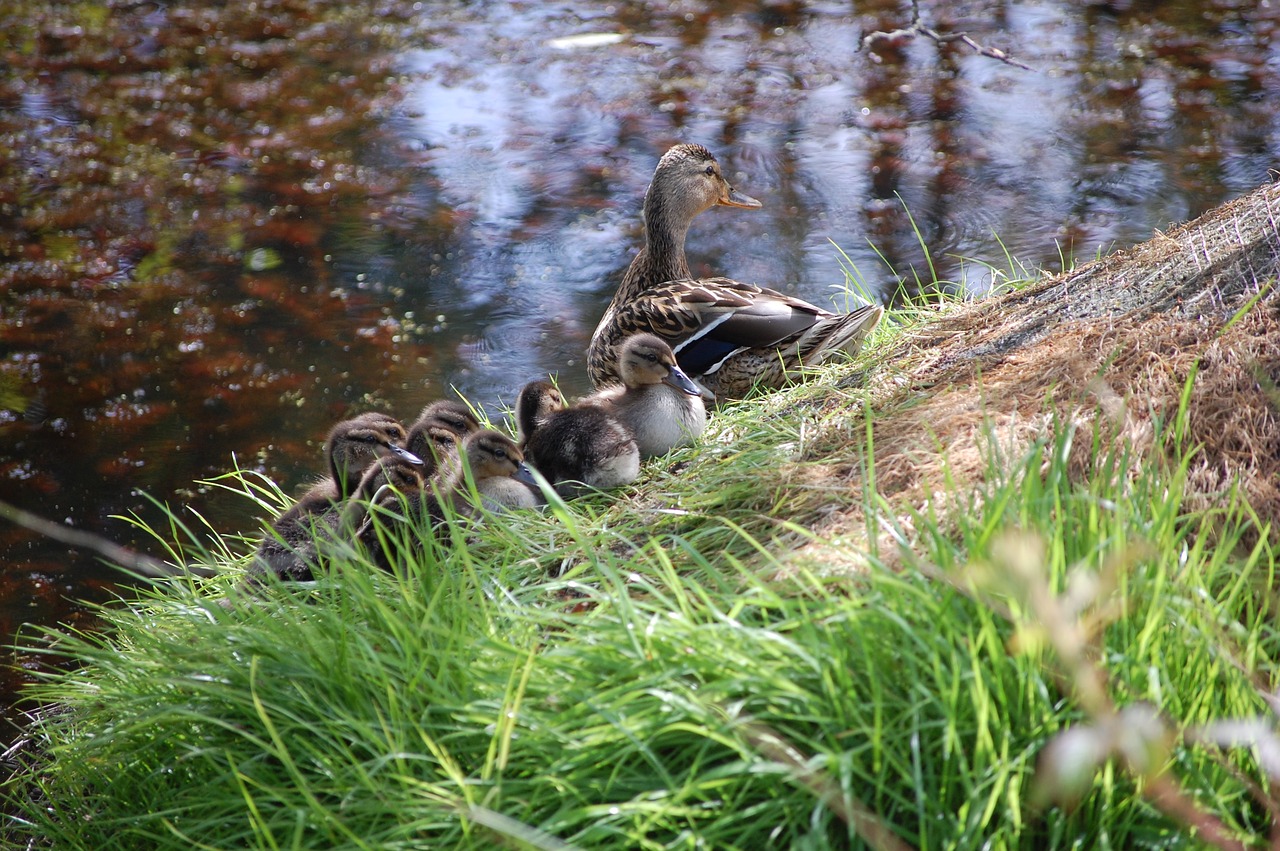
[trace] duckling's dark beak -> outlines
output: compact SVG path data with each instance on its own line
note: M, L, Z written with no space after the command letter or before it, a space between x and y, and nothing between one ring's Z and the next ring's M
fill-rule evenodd
M762 207L762 203L759 201L735 190L732 186L729 185L727 195L721 197L718 203L725 206L754 209Z
M420 457L397 445L389 443L384 445L390 452L411 465L417 466L421 466L425 463Z
M536 491L538 490L538 485L529 466L522 461L518 466L516 473L512 475L512 478L532 488Z
M671 366L668 374L662 381L689 395L696 396L701 396L701 389L677 366Z

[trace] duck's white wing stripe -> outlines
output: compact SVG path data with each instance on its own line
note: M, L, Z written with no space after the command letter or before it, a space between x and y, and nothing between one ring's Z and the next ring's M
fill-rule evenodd
M703 372L702 375L710 375L715 373L727 360L735 355L747 350L749 347L744 346L735 349L730 352Z
M727 321L733 316L736 311L730 310L715 319L715 320L704 325L695 333L674 347L673 352L678 353L690 344L695 342L705 336L720 325Z

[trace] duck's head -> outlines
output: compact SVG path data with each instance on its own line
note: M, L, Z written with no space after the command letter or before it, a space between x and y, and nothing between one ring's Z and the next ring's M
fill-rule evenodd
M435 426L431 426L418 433L418 445L427 462L427 474L429 475L437 470L445 460L454 457L457 453L466 435L460 436L451 429Z
M374 503L387 507L394 506L397 500L421 492L425 488L424 467L420 460L415 464L397 455L390 455L370 465L364 472L349 502L343 507L339 519L339 529L354 530L369 522L368 503Z
M465 404L451 400L439 400L426 406L409 429L405 445L408 450L438 462L445 454L456 450L457 445L466 437L480 429L479 421Z
M404 493L422 489L425 482L422 471L422 466L405 463L399 458L395 462L385 461L381 463L385 472L387 483Z
M762 206L761 202L735 190L722 174L720 165L708 149L700 145L685 143L672 147L660 160L645 198L645 217L664 216L689 222L700 213L716 205L754 209Z
M566 405L562 393L548 380L535 380L522 387L518 395L515 408L515 417L518 431L522 440L527 440L532 433L544 423L551 414L564 409Z
M380 460L366 471L356 494L366 499L374 499L384 486L391 486L401 493L406 494L421 490L424 486L425 480L423 472L424 468L421 463L412 463L398 456L390 456Z
M326 445L334 477L346 481L355 479L376 460L390 455L407 464L420 466L424 463L418 455L404 448L408 433L402 424L388 415L375 412L369 412L341 422L330 431Z
M502 433L492 430L483 430L470 435L463 443L463 451L474 478L478 480L487 478L528 476L528 472L522 451L512 440Z
M689 395L700 396L700 388L679 367L673 350L667 343L655 335L646 333L631 336L624 341L619 350L619 374L627 388L665 383Z

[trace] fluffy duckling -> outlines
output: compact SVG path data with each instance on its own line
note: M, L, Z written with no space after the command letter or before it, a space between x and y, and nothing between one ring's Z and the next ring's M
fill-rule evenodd
M427 511L437 518L442 515L440 506L448 502L458 513L474 516L477 508L471 504L467 478L468 472L485 507L498 511L503 507L531 507L537 503L532 501L534 480L525 462L524 453L517 444L504 434L494 430L481 430L470 435L463 441L456 459L447 470L443 468L437 480L433 482L436 497L434 507L429 502ZM528 496L517 493L516 488L522 489Z
M333 513L336 506L353 494L366 470L381 459L394 458L408 466L422 466L423 460L400 446L406 438L406 430L397 420L385 414L370 412L339 423L332 428L326 442L329 476L313 485L292 507L280 515L271 525L272 532L263 538L249 571L250 580L270 572L281 578L299 581L312 581L315 558L314 538L317 528L332 527L337 517Z
M545 425L552 415L567 408L567 403L557 387L549 381L541 380L531 382L524 386L518 395L514 413L519 440L522 447L526 446L533 432Z
M343 509L337 527L342 536L363 546L370 554L375 563L387 570L391 565L387 543L383 538L389 532L396 533L415 524L421 512L421 505L428 488L428 478L423 475L421 468L410 465L400 459L385 459L367 470L356 491Z
M425 457L430 455L438 465L441 459L457 452L463 439L480 430L480 423L464 404L450 400L440 400L425 407L414 424L410 427L407 448ZM503 475L475 479L475 483L486 508L491 511L499 511L508 508L530 508L542 504L540 496L530 485L509 476Z
M278 518L277 522L287 522L302 516L326 510L350 496L364 472L375 460L390 455L396 455L410 462L423 463L419 456L406 448L407 431L399 421L388 415L376 412L367 412L354 418L337 423L331 430L326 440L326 453L330 475L315 483L295 504Z
M517 399L516 416L521 440L527 459L555 488L560 495L572 498L587 489L610 489L630 483L639 475L640 454L636 441L629 429L603 407L597 406L566 408L560 392L549 381L533 381L522 388Z
M645 333L631 336L624 341L619 351L619 371L624 385L610 387L580 401L578 405L599 407L610 413L632 432L642 459L663 455L696 439L705 429L707 418L699 387L680 369L671 347L657 336Z
M480 423L466 405L452 400L439 400L424 407L419 416L409 428L405 448L429 461L430 469L425 472L428 476L433 472L443 456L456 451L458 445L466 436L480 430Z
M619 348L625 337L642 332L656 333L673 347L682 369L719 401L743 397L753 386L778 387L839 351L855 353L882 315L882 308L870 305L839 315L778 291L725 278L692 279L685 251L685 239L694 217L716 205L755 209L760 203L737 192L727 183L713 154L700 144L675 145L660 159L643 203L644 243L632 261L593 335L587 354L588 372L595 387L602 388L619 382Z
M390 457L372 464L365 472L351 496L343 507L337 526L345 535L361 528L371 512L380 509L391 511L396 510L402 498L416 499L427 484L428 479L424 472L426 463L416 465L405 459Z
M522 462L522 470L515 475L490 476L474 480L481 499L482 508L490 512L500 512L511 509L531 509L545 504L527 465Z
M468 476L484 498L482 483L492 485L504 478L524 489L533 482L520 449L510 438L494 430L480 430L469 435L462 441L458 452L445 456L435 474L416 489L411 479L388 483L397 485L396 490L379 487L375 494L383 494L386 498L373 500L375 508L367 513L356 532L356 538L367 547L381 566L390 568L389 556L379 539L397 522L406 521L416 526L421 518L427 518L432 529L443 523L451 512L459 516L475 517L480 511L472 504ZM360 517L354 510L348 518L354 523ZM396 470L400 465L396 464L389 469Z

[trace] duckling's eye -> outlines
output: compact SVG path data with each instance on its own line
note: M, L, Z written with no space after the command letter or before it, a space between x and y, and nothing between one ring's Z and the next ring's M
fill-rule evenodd
M658 355L651 353L645 353L644 358L651 363L658 363Z
M715 168L713 165L709 165L705 168L704 173L709 176L713 176L715 173Z
M499 459L506 459L508 456L505 450L499 448L494 451L494 455Z

